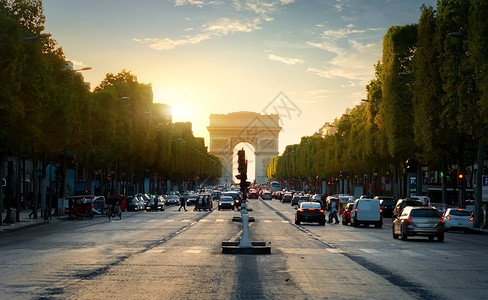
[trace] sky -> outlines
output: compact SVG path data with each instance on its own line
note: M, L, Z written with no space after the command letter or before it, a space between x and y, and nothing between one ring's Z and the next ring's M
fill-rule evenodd
M421 4L436 6L436 0L208 0L43 0L46 31L52 35L76 69L92 66L90 71L83 71L84 80L89 82L92 90L110 73L116 74L125 69L137 76L139 82L152 85L155 102L166 103L172 107L174 122L191 122L195 136L204 137L208 146L209 142L208 126L210 114L224 114L241 111L251 111L265 114L274 113L280 115L279 150L281 154L287 145L299 143L302 136L312 135L327 122L331 122L366 98L365 86L374 78L374 66L381 58L383 37L390 26L418 23Z

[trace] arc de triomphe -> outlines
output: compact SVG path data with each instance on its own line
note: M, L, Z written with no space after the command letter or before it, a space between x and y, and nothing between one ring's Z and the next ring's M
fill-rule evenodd
M232 169L233 165L233 151L235 146L239 143L246 142L252 145L255 151L256 182L263 183L267 181L266 168L272 158L279 154L278 147L278 139L281 128L279 125L279 115L275 114L265 115L253 112L236 112L227 114L210 114L210 124L207 128L210 135L210 153L219 157L222 163L222 183L231 183L234 181Z

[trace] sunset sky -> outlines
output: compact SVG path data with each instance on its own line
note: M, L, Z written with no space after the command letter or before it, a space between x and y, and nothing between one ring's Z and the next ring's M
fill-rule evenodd
M117 73L125 69L135 74L141 83L151 83L155 102L167 103L173 107L173 121L192 121L194 135L204 137L208 146L209 115L213 113L225 114L230 112L245 111L280 114L282 130L279 145L281 153L288 144L299 143L301 136L314 134L325 122L330 122L366 97L365 86L374 76L374 65L381 57L382 40L389 26L418 23L422 3L436 7L436 0L188 0L43 0L46 19L46 32L51 33L75 68L90 66L92 70L82 72L86 80L94 89L108 73ZM282 99L287 99L288 109L284 108Z

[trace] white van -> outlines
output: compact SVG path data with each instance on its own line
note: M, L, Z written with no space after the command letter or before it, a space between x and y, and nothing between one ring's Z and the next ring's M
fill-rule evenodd
M364 198L355 200L351 214L351 223L354 227L358 227L361 224L369 226L371 224L378 228L382 228L382 217L380 204L380 200Z

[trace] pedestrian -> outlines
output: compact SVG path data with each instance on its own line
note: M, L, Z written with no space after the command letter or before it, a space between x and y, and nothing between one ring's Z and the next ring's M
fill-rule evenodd
M186 211L187 211L186 206L186 199L185 195L181 195L179 199L180 203L180 207L179 207L178 211L181 211L181 207L182 208Z
M339 223L338 217L337 214L337 208L338 204L337 201L331 201L331 205L330 210L328 223L332 223L335 218L336 222L336 224Z

